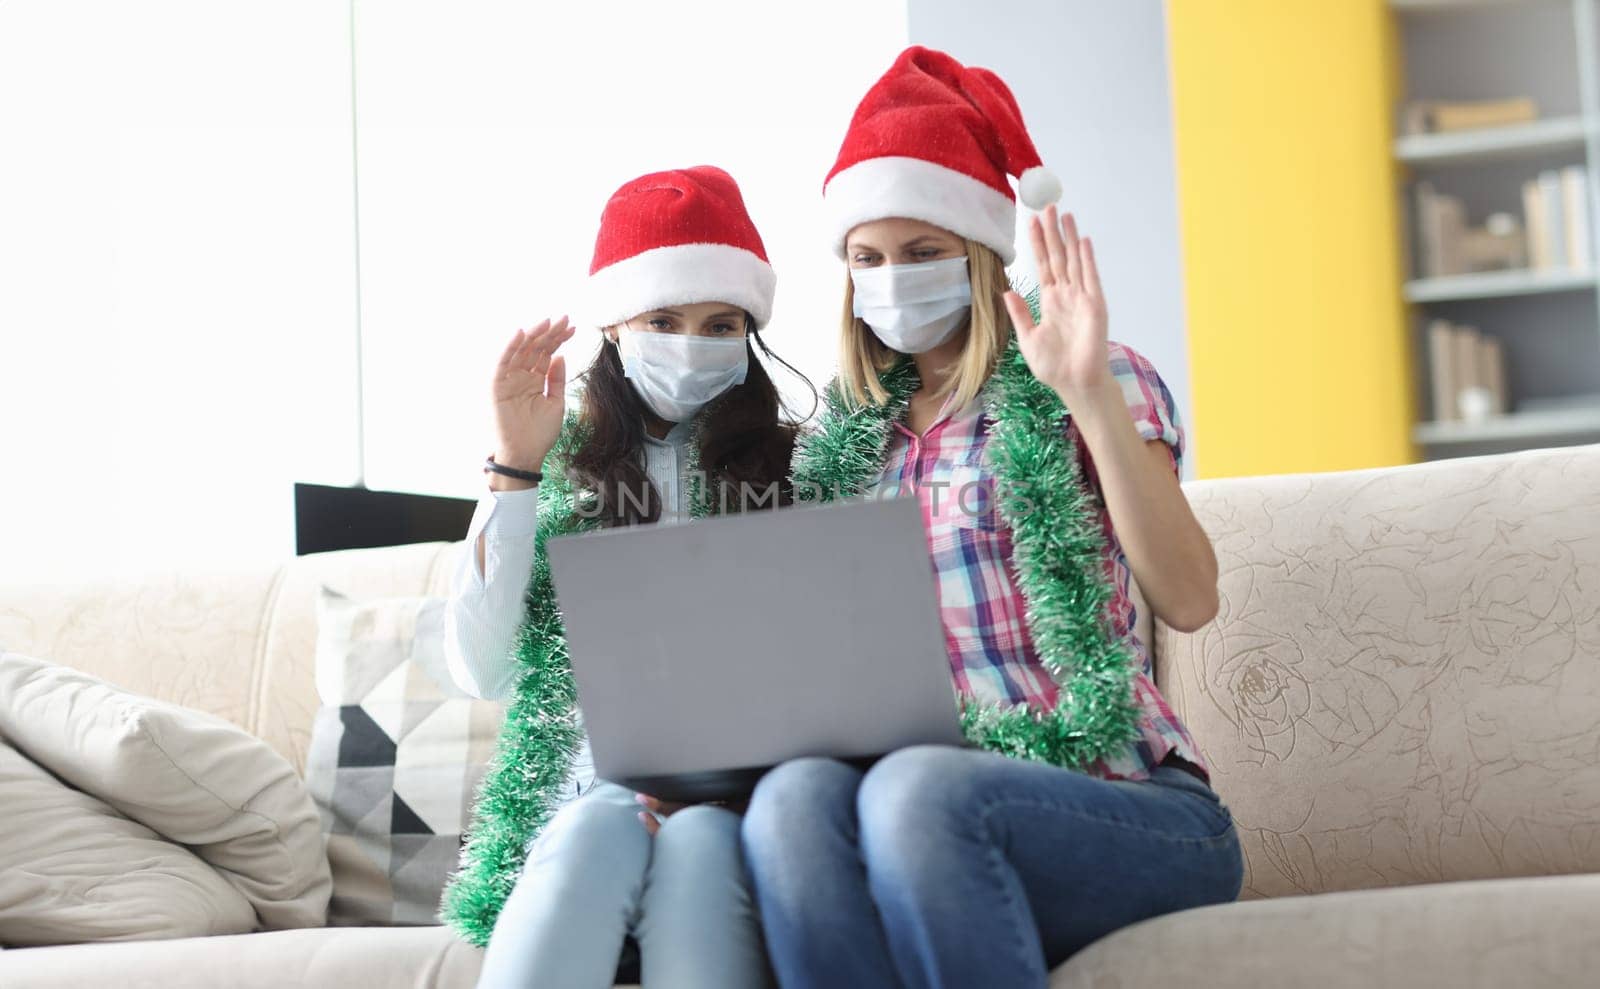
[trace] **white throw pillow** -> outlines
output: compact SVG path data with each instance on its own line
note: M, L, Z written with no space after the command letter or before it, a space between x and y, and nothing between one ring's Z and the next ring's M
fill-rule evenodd
M251 932L257 923L252 905L218 873L188 850L165 839L93 797L68 787L0 738L0 794L5 794L0 819L0 942L13 947L101 941L178 938Z
M435 925L443 886L459 864L460 847L476 793L505 715L501 704L470 697L451 681L444 654L443 598L412 597L354 601L325 588L319 597L316 679L322 705L317 713L306 768L306 781L323 812L334 885L329 925Z
M267 744L221 718L123 691L85 673L13 653L0 653L0 731L32 761L168 839L184 845L219 872L253 907L264 929L324 926L331 883L316 807L291 765Z

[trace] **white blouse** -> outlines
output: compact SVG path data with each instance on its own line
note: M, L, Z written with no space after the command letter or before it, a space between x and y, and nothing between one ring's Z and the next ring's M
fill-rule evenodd
M449 671L456 684L474 697L502 700L513 691L518 670L513 648L523 617L524 603L536 554L534 538L538 519L538 489L487 492L480 499L466 535L466 546L452 576L450 599L445 613L445 651ZM686 488L690 423L678 423L662 441L647 435L644 449L646 474L662 497L662 522L676 521L682 512L682 493ZM592 788L594 775L587 737L574 764L570 799ZM481 536L484 544L484 568L478 569L475 545Z

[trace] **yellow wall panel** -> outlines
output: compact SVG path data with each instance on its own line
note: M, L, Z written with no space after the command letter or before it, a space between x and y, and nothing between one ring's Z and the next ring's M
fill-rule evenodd
M1415 458L1409 438L1414 404L1405 308L1400 300L1401 265L1391 121L1396 91L1394 26L1383 0L1168 0L1168 28L1197 471L1201 477L1347 469L1405 463Z

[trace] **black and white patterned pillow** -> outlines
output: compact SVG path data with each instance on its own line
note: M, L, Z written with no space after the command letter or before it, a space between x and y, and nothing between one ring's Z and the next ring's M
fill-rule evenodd
M322 814L333 881L329 925L436 925L441 890L456 867L474 796L494 747L505 709L499 703L475 699L453 685L444 657L443 598L392 598L358 602L325 588L319 597L316 677L320 701L307 760L306 782Z

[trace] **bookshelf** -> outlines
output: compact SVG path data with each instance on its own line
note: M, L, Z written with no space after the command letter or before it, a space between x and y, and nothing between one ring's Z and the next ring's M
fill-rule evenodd
M1404 293L1406 301L1413 303L1444 302L1507 297L1543 293L1593 290L1596 286L1596 277L1592 271L1551 271L1505 270L1417 279L1406 283Z
M1478 162L1532 155L1544 152L1582 149L1586 137L1582 117L1566 117L1471 131L1402 135L1395 140L1395 156L1400 162L1411 165L1431 165Z
M1600 442L1600 282L1595 265L1600 175L1600 0L1389 0L1403 62L1403 104L1442 103L1447 109L1428 114L1426 129L1415 112L1397 112L1392 153L1401 177L1408 266L1402 285L1420 377L1412 437L1427 460L1536 447ZM1511 113L1471 130L1444 122L1461 104L1531 99L1533 118ZM1438 341L1444 323L1477 331L1464 334L1495 353L1492 359ZM1492 412L1484 395L1494 393Z
M1508 442L1521 443L1538 442L1542 445L1560 445L1566 442L1600 442L1600 406L1589 408L1539 410L1494 417L1477 424L1458 422L1429 422L1419 424L1416 431L1418 442L1437 447L1458 447L1491 445Z

